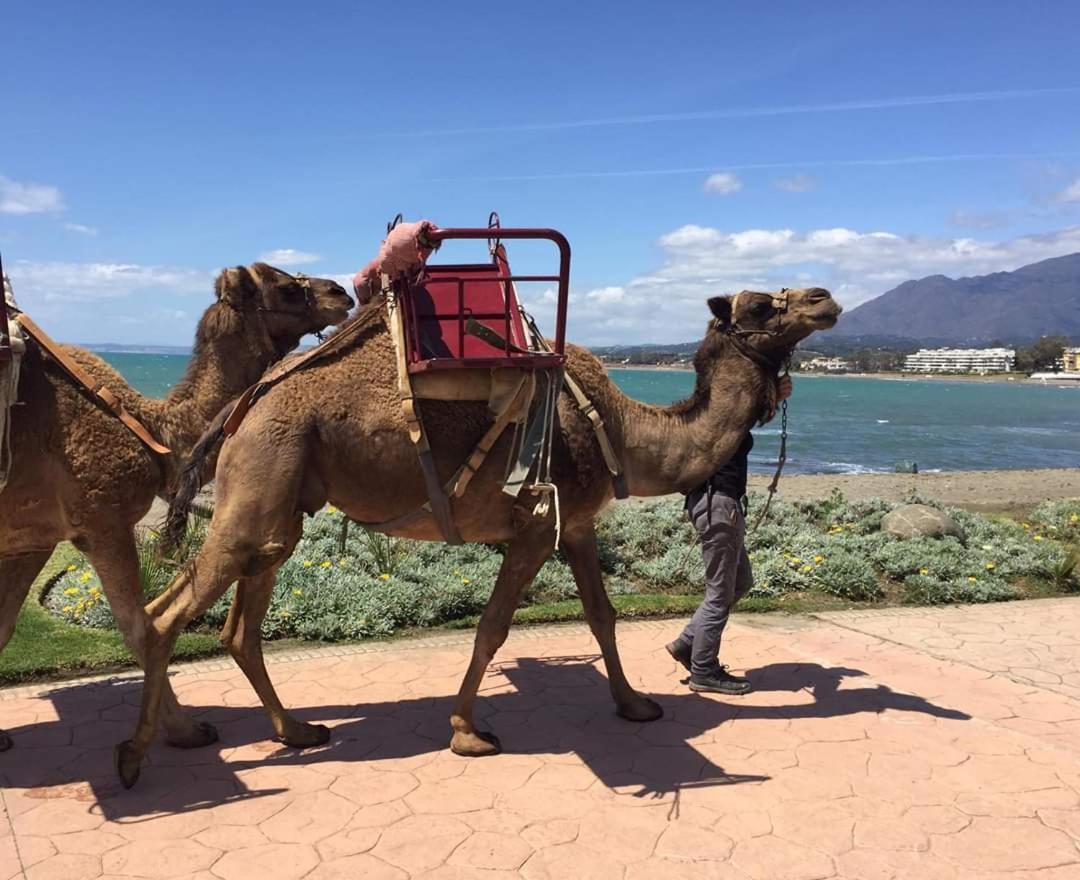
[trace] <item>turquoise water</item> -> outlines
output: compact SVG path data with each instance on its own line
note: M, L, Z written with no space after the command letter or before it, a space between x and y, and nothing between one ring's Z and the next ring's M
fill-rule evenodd
M789 408L788 472L796 473L857 473L893 471L896 461L915 460L922 471L1080 467L1080 388L1062 388L1010 383L979 383L822 377L795 377L795 393ZM176 355L103 354L141 393L161 397L181 377L188 358ZM689 395L694 377L688 372L614 369L610 377L629 395L647 403L666 404ZM756 444L750 460L753 470L764 473L774 467L779 439L779 420L755 431Z

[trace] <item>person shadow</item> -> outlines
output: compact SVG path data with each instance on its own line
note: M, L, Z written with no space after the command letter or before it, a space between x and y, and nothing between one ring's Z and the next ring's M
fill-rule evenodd
M27 799L67 798L86 803L112 821L136 822L235 802L269 797L289 790L289 777L272 768L308 767L316 770L325 763L388 762L430 756L447 748L453 694L353 704L309 706L293 713L302 720L332 725L331 742L316 749L297 750L272 740L269 722L261 708L226 706L188 707L194 714L217 725L221 738L214 746L184 751L156 743L136 787L123 790L113 768L112 747L130 734L137 715L142 683L132 678L60 686L36 698L50 703L56 719L10 728L16 747L0 756L0 785ZM898 711L966 721L969 715L884 686L844 688L845 680L866 675L861 670L810 663L773 663L747 673L766 704L687 693L658 695L666 717L645 726L618 718L612 710L607 679L598 671L596 654L561 657L524 657L492 665L476 706L477 724L498 731L506 755L575 755L600 783L615 794L672 801L677 811L679 794L689 789L762 783L772 777L759 773L733 773L722 766L724 747L713 745L705 755L696 742L704 735L743 720L776 721Z

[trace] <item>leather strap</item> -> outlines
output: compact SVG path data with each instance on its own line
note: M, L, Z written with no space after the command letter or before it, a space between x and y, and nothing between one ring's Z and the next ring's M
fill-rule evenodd
M629 497L628 487L620 463L607 434L602 417L596 408L586 396L581 388L567 370L564 375L564 381L574 398L579 409L592 425L606 465L612 477L615 498L622 499Z
M108 387L96 381L87 373L69 356L31 319L24 313L19 313L14 317L20 326L38 343L75 382L84 388L99 401L114 415L142 442L155 453L166 456L172 452L169 448L156 441L147 428L126 410L122 402Z
M287 357L269 370L254 384L245 390L234 406L223 427L226 436L231 436L236 433L248 411L261 392L289 374L340 350L363 330L370 326L373 320L382 316L382 309L372 305L368 313L359 315L354 321L327 338L324 342L301 354Z
M410 437L416 448L428 495L430 508L444 540L449 544L456 545L463 543L454 521L447 493L439 480L434 460L421 419L418 403L413 394L407 365L407 361L402 310L399 304L393 303L390 308L390 326L397 357L398 378L402 409Z
M471 480L483 464L492 448L509 424L518 417L523 403L532 399L535 383L535 376L531 373L525 373L514 397L498 416L477 444L468 459L460 467L448 485L447 491L455 497L463 496Z

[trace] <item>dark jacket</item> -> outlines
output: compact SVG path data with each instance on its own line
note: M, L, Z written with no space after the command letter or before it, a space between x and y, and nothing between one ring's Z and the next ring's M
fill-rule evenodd
M746 495L748 468L748 457L754 443L752 434L749 431L736 452L730 460L718 469L706 483L694 490L688 497L693 496L711 486L711 491L723 494L736 500L740 500Z

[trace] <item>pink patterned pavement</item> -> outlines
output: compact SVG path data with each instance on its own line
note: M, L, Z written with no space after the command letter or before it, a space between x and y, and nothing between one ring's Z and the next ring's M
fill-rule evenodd
M730 629L725 659L749 673L759 690L742 700L689 694L661 645L680 627L676 621L622 624L619 641L633 682L662 701L667 717L647 726L615 718L591 637L581 625L514 632L484 684L479 715L503 738L504 755L471 761L448 753L447 714L470 648L467 635L274 656L271 671L286 703L335 730L329 746L303 753L279 746L242 675L225 659L178 668L174 681L182 701L219 726L220 744L187 752L157 746L135 790L123 791L114 780L110 749L132 729L139 686L129 677L0 691L0 722L16 736L17 748L0 756L0 878L196 878L200 880L368 878L615 880L841 878L942 880L1080 880L1080 598L942 610L848 612L811 618L739 616Z

